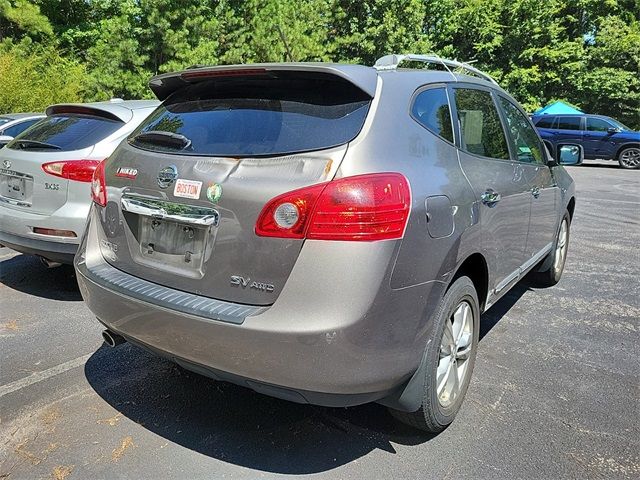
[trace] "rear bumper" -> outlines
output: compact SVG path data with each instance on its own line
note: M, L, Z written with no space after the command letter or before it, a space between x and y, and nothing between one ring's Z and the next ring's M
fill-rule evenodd
M33 238L23 237L5 232L0 230L0 244L19 252L26 254L35 255L43 257L54 262L69 264L73 264L73 259L78 247L78 244L68 243L62 243Z
M390 266L356 257L357 265L343 265L344 274L337 273L324 284L315 277L312 282L304 258L300 258L278 300L271 307L255 307L224 302L230 309L211 307L217 312L244 311L245 318L235 319L209 317L162 304L163 293L158 300L145 299L133 291L146 292L145 286L135 284L140 280L107 264L100 253L96 240L95 222L91 222L75 261L78 281L84 299L90 309L105 326L132 342L206 376L239 384L262 393L292 401L330 406L349 406L382 399L400 388L415 371L420 360L429 326L422 321L425 307L423 302L439 289L430 284L394 291L389 288L387 271ZM345 285L365 279L372 283L377 274L382 281L363 296L350 291ZM362 250L362 254L393 256L394 246L388 242L377 242ZM117 287L109 278L117 278L121 286L137 285L128 292ZM207 297L182 301L182 306L197 305ZM331 289L333 298L325 296L325 289ZM345 255L359 256L355 248ZM309 256L317 258L318 251L311 251ZM185 293L172 290L177 296Z
M87 214L89 207L87 199L87 205L80 205L72 203L68 203L50 215L42 215L12 208L0 203L0 243L19 252L41 256L52 261L71 264L78 247L86 222ZM34 227L64 230L70 230L76 233L77 237L61 237L37 234L32 231Z

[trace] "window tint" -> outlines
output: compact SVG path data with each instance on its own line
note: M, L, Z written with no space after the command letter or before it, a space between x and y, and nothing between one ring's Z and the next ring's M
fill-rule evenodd
M3 134L8 136L15 137L40 120L40 118L36 118L38 119L33 119L25 121L7 128Z
M577 116L571 117L559 117L557 129L566 130L580 130L581 117Z
M433 88L424 91L418 94L415 99L412 108L412 114L415 120L430 131L453 143L453 134L450 111L447 94L445 88Z
M598 118L593 118L587 117L586 121L587 125L587 130L592 131L607 132L608 128L613 128L613 125L606 121L602 119Z
M509 139L518 161L530 163L544 163L542 149L540 142L534 129L530 124L527 117L514 105L509 101L499 96L501 107L504 111L509 132Z
M467 89L455 89L455 95L458 119L461 131L462 149L474 154L500 159L509 159L509 153L504 133L499 116L490 93L481 90Z
M556 117L550 116L545 116L543 117L542 117L537 121L536 126L539 128L549 128L549 129L553 127L553 124Z
M129 138L130 144L149 150L186 155L240 156L280 155L298 152L324 149L347 143L359 133L366 117L371 98L352 84L333 75L296 72L279 72L275 75L211 79L198 82L183 88L168 98ZM182 142L159 141L160 135L142 135L136 140L137 135L150 132L177 133Z
M0 117L0 127L4 124L5 124L12 120L11 118L4 117Z
M19 140L28 140L50 144L60 147L55 151L71 151L86 148L99 142L123 126L122 122L97 117L60 114L46 117L36 125L17 136L15 140L10 143L7 148L20 149Z

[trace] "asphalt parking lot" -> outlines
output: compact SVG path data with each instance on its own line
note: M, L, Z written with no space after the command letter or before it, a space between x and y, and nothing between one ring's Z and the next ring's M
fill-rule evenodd
M462 410L453 425L439 436L426 436L396 423L381 405L368 405L346 409L332 409L288 403L182 371L172 364L126 344L111 350L101 344L100 327L83 303L71 268L47 269L34 259L0 247L0 478L261 478L284 474L347 478L639 478L640 465L640 171L623 171L614 162L588 162L585 166L569 168L577 183L578 197L565 276L554 289L534 289L523 281L483 316L476 370Z

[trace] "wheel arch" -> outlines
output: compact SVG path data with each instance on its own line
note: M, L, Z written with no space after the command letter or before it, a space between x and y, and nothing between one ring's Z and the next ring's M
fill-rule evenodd
M616 151L614 159L618 160L622 151L627 148L635 147L636 148L640 148L640 142L632 142L634 141L620 145Z
M489 271L487 262L484 256L480 252L475 252L466 257L459 265L452 276L447 287L447 291L456 280L462 276L468 276L474 285L478 296L480 311L483 312L485 308L488 295L489 285Z
M569 213L570 219L571 222L573 219L575 208L575 197L571 197L567 205L567 209Z

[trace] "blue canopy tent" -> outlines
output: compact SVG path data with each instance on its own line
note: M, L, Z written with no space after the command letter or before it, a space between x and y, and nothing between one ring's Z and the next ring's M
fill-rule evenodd
M555 114L580 114L585 113L580 110L573 107L561 101L556 101L534 112L534 115Z

